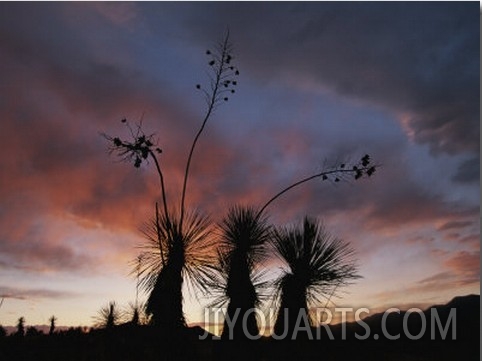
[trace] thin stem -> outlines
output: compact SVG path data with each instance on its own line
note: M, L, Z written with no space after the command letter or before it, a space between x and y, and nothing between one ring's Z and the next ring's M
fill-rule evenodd
M165 266L165 262L163 249L162 244L160 226L159 221L159 217L158 204L156 201L156 229L159 246L161 258L161 260L163 267Z
M208 106L207 111L201 126L196 135L194 139L191 147L186 165L183 184L181 199L180 216L179 226L182 231L182 228L185 210L185 198L190 166L192 158L197 142L205 127L207 122L211 115L214 109L217 102L219 88L220 84L225 68L225 62L224 62L228 48L228 44L229 32L225 38L222 47L221 56L218 61L219 65L216 71L215 78L214 82L212 86L212 92Z
M138 307L138 297L139 293L140 277L140 271L142 259L142 256L138 256L137 261L137 274L136 291L136 295L135 308L137 311Z
M167 204L167 200L164 182L164 179L163 174L156 156L155 156L154 152L149 149L149 153L154 161L156 166L157 171L159 176L161 191L161 192L163 203L164 212L167 220L168 227L170 230L170 221ZM156 218L158 213L157 210L157 202L156 204Z
M285 188L276 194L265 203L261 208L256 215L258 218L268 206L277 199L284 194L290 190L311 180L320 177L326 176L337 173L337 174L346 173L352 173L356 172L352 169L343 169L338 168L327 171L324 171L305 178L298 181ZM370 168L367 167L357 169L360 171L365 171Z

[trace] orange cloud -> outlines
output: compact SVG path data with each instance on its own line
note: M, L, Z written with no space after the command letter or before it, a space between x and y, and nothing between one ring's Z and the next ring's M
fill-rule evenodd
M448 267L458 276L459 282L463 285L478 283L480 282L480 251L473 252L465 251L459 251L444 263Z

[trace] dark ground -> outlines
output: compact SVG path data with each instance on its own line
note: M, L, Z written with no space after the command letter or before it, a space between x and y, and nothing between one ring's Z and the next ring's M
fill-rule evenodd
M341 324L330 327L335 340L330 340L325 331L321 333L322 337L318 340L277 341L270 338L262 338L256 341L224 341L211 339L199 340L199 335L205 332L199 328L187 328L176 333L162 329L145 326L122 325L109 330L94 330L85 334L79 329L73 329L50 335L31 335L22 337L10 336L0 338L0 360L47 360L51 361L112 360L251 360L255 361L288 360L392 360L435 361L454 360L463 361L480 359L480 296L466 296L456 298L446 305L431 307L437 310L443 325L445 325L451 308L456 308L455 324L451 324L446 340L441 340L439 331L435 340L431 340L430 309L425 312L427 319L426 331L420 340L411 340L403 336L402 321L404 314L390 316L387 320L387 329L391 335L401 333L400 339L394 341L381 337L377 341L372 337L376 333L383 336L381 328L381 314L368 317L364 321L369 325L371 336L366 340L356 340L355 334L364 335L367 331L354 323L347 324L346 341L341 338ZM419 333L421 325L417 318L411 316L408 323L410 332L414 335ZM456 340L451 340L454 325L456 329Z

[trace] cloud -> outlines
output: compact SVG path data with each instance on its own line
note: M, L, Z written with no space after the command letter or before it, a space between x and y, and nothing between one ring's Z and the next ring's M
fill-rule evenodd
M465 152L478 153L479 145L479 12L476 4L405 4L401 3L363 4L316 3L312 4L236 4L212 5L201 9L199 5L192 5L185 18L185 25L197 35L196 42L201 37L215 37L229 22L238 53L243 54L242 65L260 81L274 81L288 78L293 80L293 86L309 78L321 88L387 108L399 116L417 143L429 145L433 153L446 152L451 154ZM206 26L206 18L217 19ZM280 28L272 24L284 24Z
M401 232L418 227L441 224L442 228L468 225L477 220L479 212L478 207L470 205L462 201L448 199L444 192L431 189L417 181L412 175L411 164L401 163L394 157L388 156L386 160L371 179L337 185L331 188L329 184L319 184L315 181L304 189L308 199L303 208L335 220L338 218L349 219L349 226L363 227L362 229L381 234L388 230ZM389 154L383 151L373 151L374 154ZM356 224L356 220L361 221L361 224Z
M473 222L469 221L450 221L443 224L439 227L438 226L438 230L443 231L455 229L458 229L467 227L473 224Z
M478 234L470 234L466 236L461 237L459 240L460 243L464 243L471 244L474 248L479 249L480 245L480 233L476 233Z
M458 278L458 282L463 285L475 284L480 282L480 251L473 252L465 251L459 251L450 258L446 260L445 265L451 269L455 274Z
M433 285L439 282L447 282L447 280L453 278L453 274L450 272L441 272L434 275L425 278L419 281L418 282L419 285Z
M136 4L132 3L94 3L92 5L96 11L97 11L108 20L117 25L124 26L130 26L137 20L139 15L138 10Z
M37 239L33 241L28 241L20 240L16 242L6 242L4 241L0 243L0 248L2 255L0 258L0 268L7 269L14 269L31 272L38 272L54 270L74 271L85 270L96 266L91 258L86 255L76 253L71 247L63 245L54 245L45 240L38 241ZM39 238L39 235L34 236Z
M78 294L73 292L52 290L48 289L34 289L36 288L28 289L24 289L0 286L0 298L8 299L8 298L21 300L34 299L61 299L78 297Z
M164 151L160 158L163 169L167 176L168 198L176 205L191 135L199 125L197 119L166 91L160 83L155 87L142 75L131 69L92 60L95 56L60 42L45 43L45 48L40 57L36 57L39 46L11 31L9 40L5 45L4 63L10 70L5 76L5 105L0 112L0 117L8 120L3 127L0 140L12 156L0 158L1 175L0 204L0 234L1 266L27 271L69 271L96 270L97 256L71 243L73 238L86 237L90 229L99 230L96 237L103 237L106 231L135 233L137 229L153 212L155 200L159 198L158 182L152 164L137 170L130 164L118 164L115 156L109 159L106 141L97 133L110 128L114 135L129 136L119 120L125 116L136 122L129 114L139 114L144 110L149 111L144 123L147 131L155 127L151 119L156 119L159 142ZM214 129L209 129L211 143L200 142L191 173L188 198L189 204L204 204L209 212L224 202L219 194L232 191L234 198L246 189L244 175L251 172L239 165L242 157L234 153ZM128 247L117 242L117 252L127 251ZM218 196L214 202L206 196L206 191ZM55 52L66 57L65 62L55 57ZM31 59L35 57L37 61L31 68ZM66 229L65 224L70 224L73 229ZM226 170L233 177L225 177Z
M450 269L446 271L439 272L403 287L376 293L372 296L376 299L385 304L391 300L406 299L407 295L422 302L422 297L430 299L430 296L438 297L443 294L446 298L449 294L456 295L462 287L471 286L477 286L480 282L480 278L478 274L479 270L478 265L475 269L469 270L468 267L461 266L460 262L462 259L467 260L474 266L475 254L455 254L445 262Z
M452 178L453 181L459 183L479 183L480 177L480 161L479 157L473 157L461 163L458 168L456 174Z

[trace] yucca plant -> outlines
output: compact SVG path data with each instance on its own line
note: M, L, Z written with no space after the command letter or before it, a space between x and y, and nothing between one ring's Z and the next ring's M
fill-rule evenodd
M23 316L18 319L16 329L17 327L16 333L15 331L15 336L22 337L25 335L25 319Z
M184 225L181 230L179 216L166 217L161 213L145 227L144 233L148 242L142 246L142 262L139 270L140 284L149 294L146 305L146 313L152 316L151 320L154 325L164 325L176 328L185 326L185 319L182 307L183 301L182 289L184 280L188 281L189 290L198 287L204 289L209 274L213 256L213 239L209 237L212 231L212 224L208 217L202 215L198 212L189 212L185 214Z
M95 327L101 328L110 329L114 328L121 320L121 313L115 301L110 301L107 305L102 307L94 318L95 323Z
M348 244L337 238L330 235L321 223L309 218L305 218L301 226L279 229L274 231L271 241L275 253L285 266L283 274L275 284L279 303L279 309L274 328L275 335L279 336L287 333L291 338L302 311L309 318L311 307L326 305L329 300L340 288L349 284L359 277L353 251Z
M142 285L150 294L147 301L146 312L152 315L153 324L166 324L176 327L185 325L182 307L182 285L186 274L192 282L202 286L204 268L197 266L204 265L203 256L204 247L198 244L206 238L210 224L209 220L195 212L191 213L186 211L187 187L191 164L197 143L214 111L221 103L226 102L235 91L239 71L233 64L232 48L228 32L223 40L218 43L213 50L207 50L206 54L209 58L209 82L207 86L195 85L202 92L206 101L206 109L200 126L194 138L187 158L181 194L179 212L172 212L167 198L164 173L158 158L163 152L157 145L154 134L145 134L142 128L142 121L133 127L128 120L122 118L122 123L128 128L130 135L129 141L102 133L104 138L108 140L110 145L109 152L117 154L123 161L133 162L137 169L144 163L154 162L160 183L161 209L156 205L155 219L146 233L148 243L142 259Z
M49 335L53 335L55 331L57 318L53 315L49 318L50 325L49 330Z
M227 316L233 323L230 328L227 321L224 322L222 338L227 338L241 339L246 338L246 331L252 336L258 335L259 330L257 320L253 309L259 305L260 299L260 292L268 285L263 279L263 273L258 267L266 257L265 244L268 239L270 227L267 218L259 214L254 208L237 206L230 209L220 225L221 230L218 253L219 263L214 281L208 282L212 292L217 293L217 298L213 305L219 306L227 303ZM247 312L249 313L246 318L243 330L243 320Z

